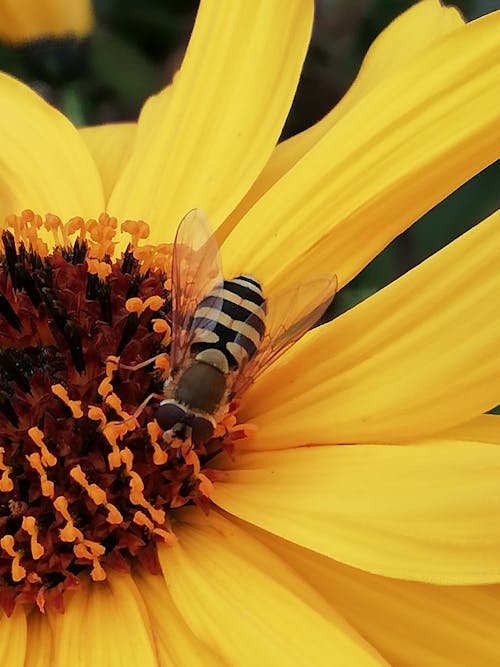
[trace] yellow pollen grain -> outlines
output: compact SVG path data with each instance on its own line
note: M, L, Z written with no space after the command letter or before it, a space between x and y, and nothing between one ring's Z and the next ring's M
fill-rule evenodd
M0 447L0 470L2 473L0 479L0 491L5 492L9 492L13 490L14 486L13 482L9 476L12 470L10 466L6 465L4 461L4 457L5 451L3 447Z
M42 459L38 451L26 456L26 458L33 469L38 473L40 477L42 494L46 497L53 498L54 496L54 486L53 482L48 479L45 469L42 463Z
M13 581L17 582L20 581L26 577L26 569L19 564L22 556L22 552L17 552L14 548L14 537L8 533L0 539L0 545L9 556L13 558L11 566L11 574Z
M71 410L73 418L80 418L84 415L81 407L81 401L77 400L71 400L68 395L67 390L60 384L56 384L51 386L52 393L62 400L67 406Z
M52 467L57 464L57 459L48 449L44 441L44 434L38 427L34 426L28 430L28 434L36 445L41 449L41 461L44 466Z
M22 520L22 528L27 532L31 539L30 542L32 556L34 560L37 560L43 556L44 552L44 547L37 541L38 533L38 527L36 524L35 518L32 516L24 516Z

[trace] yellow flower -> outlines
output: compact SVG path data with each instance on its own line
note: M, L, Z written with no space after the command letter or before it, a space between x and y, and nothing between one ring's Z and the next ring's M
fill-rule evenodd
M90 31L93 24L93 16L91 0L30 0L1 0L0 5L0 40L11 44L21 44L45 38L78 37L85 37Z
M1 347L39 335L38 348L6 350L12 362L0 375L2 413L0 602L6 610L20 589L46 613L19 597L12 616L0 618L0 663L11 666L122 665L465 665L498 665L500 550L499 417L483 414L499 401L500 216L496 213L399 280L334 321L309 333L245 394L239 418L259 427L255 437L235 444L234 458L218 456L209 516L193 506L172 510L161 534L159 506L147 500L183 480L181 466L159 474L148 458L154 436L146 440L140 478L120 438L101 453L93 448L111 422L96 403L114 374L96 362L117 339L136 344L132 357L152 348L151 313L129 297L136 264L132 256L111 263L107 258L115 216L139 239L149 222L151 235L134 250L142 261L162 266L163 248L144 245L170 243L181 216L194 207L205 209L216 228L227 274L252 273L271 291L334 269L342 287L392 239L461 184L499 157L498 12L465 26L456 11L426 0L399 17L374 43L353 86L342 102L315 127L274 148L294 93L309 36L313 6L308 0L237 3L227 0L203 0L186 57L172 87L147 101L138 123L77 130L62 116L16 80L0 77L1 211L13 235L4 234L6 256L0 276ZM91 240L87 275L79 243L68 253L49 254L45 264L23 253L20 239L35 240L42 219L28 211L52 214L45 221L56 237L74 231ZM108 527L117 515L105 493L118 495L128 483L133 505L144 508L143 518L130 518L118 547ZM152 374L142 370L121 384L124 405L114 402L115 417L131 411L147 393ZM157 270L141 283L141 297L160 295ZM76 336L68 312L79 315L78 326L97 327L99 338ZM65 557L72 567L65 577L65 614L56 612ZM100 491L81 476L90 473L89 451L102 479ZM140 460L136 429L122 438ZM122 478L113 477L108 454L117 455ZM49 543L44 525L50 519L57 542ZM62 374L79 401L55 381ZM127 573L128 555L136 550L140 558ZM55 499L50 483L69 494ZM70 514L68 504L82 508L79 517ZM93 438L81 441L93 422ZM148 310L163 312L153 299ZM89 467L75 472L81 458ZM29 390L19 391L27 376Z

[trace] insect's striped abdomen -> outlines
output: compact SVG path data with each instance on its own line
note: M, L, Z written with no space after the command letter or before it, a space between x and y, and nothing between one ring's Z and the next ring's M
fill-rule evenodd
M194 354L207 350L216 349L223 353L231 370L237 369L244 358L252 358L257 351L265 331L265 304L260 284L253 277L241 275L214 288L201 302L195 312L193 324L195 332L191 348Z

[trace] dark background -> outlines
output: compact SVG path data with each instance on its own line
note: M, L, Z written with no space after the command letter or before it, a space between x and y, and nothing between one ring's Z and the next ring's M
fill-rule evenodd
M181 62L198 5L195 0L95 0L96 25L91 35L80 44L72 40L47 40L19 47L0 45L0 68L24 80L65 113L79 126L135 119L145 98L169 82ZM316 18L312 41L295 101L284 130L283 138L294 134L318 120L338 101L353 80L365 53L374 38L389 22L413 3L406 0L316 0ZM494 165L479 175L429 213L407 232L397 239L350 284L336 297L331 315L339 313L394 279L499 207L499 170ZM500 0L462 0L456 3L468 20L499 8Z

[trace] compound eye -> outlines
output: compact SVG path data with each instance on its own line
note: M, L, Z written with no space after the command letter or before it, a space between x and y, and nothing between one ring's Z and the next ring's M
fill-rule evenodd
M161 429L165 431L173 428L176 424L185 423L186 417L186 411L181 407L173 403L160 404L157 410L155 417Z
M193 444L202 444L207 442L212 436L214 431L214 427L211 421L199 416L195 416L193 420L191 425L192 429L192 436L191 436Z

